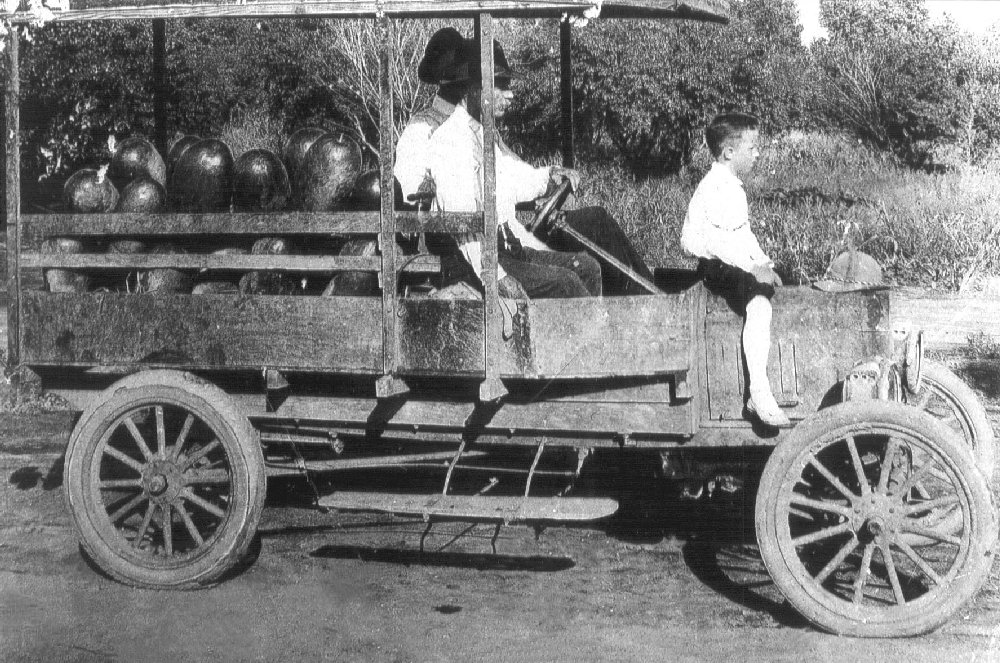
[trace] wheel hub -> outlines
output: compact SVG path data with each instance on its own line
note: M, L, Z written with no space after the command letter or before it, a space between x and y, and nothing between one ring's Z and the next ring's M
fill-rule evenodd
M877 537L893 533L898 530L903 513L901 508L902 504L897 498L889 496L873 494L867 497L857 501L853 506L854 515L851 519L851 527L856 533L861 534L865 533L873 537Z
M157 474L150 478L148 484L148 488L150 493L155 496L161 495L166 489L168 484L165 476L161 474Z
M177 499L185 484L183 477L176 463L166 460L156 459L147 464L144 470L142 479L144 489L152 501L159 504L171 502Z

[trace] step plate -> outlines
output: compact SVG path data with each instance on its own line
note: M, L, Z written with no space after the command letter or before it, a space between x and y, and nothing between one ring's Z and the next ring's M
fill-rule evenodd
M537 521L592 521L614 514L618 508L617 500L605 498L562 498L473 496L411 495L342 491L322 498L319 502L321 506L343 510L373 511L430 518L445 518L457 520L514 522Z

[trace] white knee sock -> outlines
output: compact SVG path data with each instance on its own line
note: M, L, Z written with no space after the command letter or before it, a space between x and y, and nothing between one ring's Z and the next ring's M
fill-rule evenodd
M750 393L772 393L767 375L767 367L770 344L770 330L772 314L772 307L768 298L759 295L752 298L746 306L746 317L742 335L743 348L750 381Z

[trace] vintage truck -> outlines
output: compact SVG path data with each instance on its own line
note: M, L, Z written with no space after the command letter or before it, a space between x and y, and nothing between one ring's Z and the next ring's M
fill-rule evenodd
M993 435L977 397L943 367L923 361L919 333L894 322L886 290L832 294L801 287L782 288L776 297L771 386L795 426L783 430L765 429L743 417L745 373L740 347L741 318L688 271L659 270L648 295L564 300L501 300L495 287L496 247L485 241L484 296L447 300L407 295L400 279L437 272L437 256L401 255L394 237L401 233L496 231L492 153L487 151L486 213L445 215L393 209L391 141L381 141L381 210L368 212L26 214L20 209L18 39L13 31L5 43L5 136L10 366L17 378L29 371L81 412L65 454L65 498L84 550L103 571L126 584L159 588L197 587L217 581L243 557L255 534L271 476L332 474L333 490L315 496L323 507L508 524L599 520L619 508L613 498L574 491L574 480L607 449L660 456L666 474L696 477L726 457L772 448L758 486L755 519L760 555L781 592L812 623L836 633L877 637L911 635L935 629L977 592L990 570L998 527L988 480L993 464ZM579 16L594 9L585 0L391 0L188 2L166 5L144 0L72 0L50 20L152 19L155 36L169 17L361 17L376 22L386 39L380 64L382 91L389 90L392 24L430 15L472 19L481 44L486 142L492 141L493 22L496 18ZM328 275L345 270L376 272L381 286L376 296L329 296L47 291L39 274L46 269L123 273L154 268ZM302 239L377 237L377 256L160 254L46 253L40 249L48 238L73 237L94 248L115 238L252 238L266 235ZM598 4L602 17L726 21L724 0L607 0ZM380 480L339 490L338 472L421 467L439 473L437 485L384 492ZM560 29L563 76L571 76L569 20ZM392 135L392 100L383 94L381 135ZM25 10L6 16L14 25L33 21L38 13ZM573 106L563 104L570 138ZM555 214L556 197L539 215Z

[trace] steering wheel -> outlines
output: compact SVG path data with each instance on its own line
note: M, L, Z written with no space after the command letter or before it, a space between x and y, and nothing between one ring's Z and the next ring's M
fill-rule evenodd
M543 199L533 219L527 226L528 230L532 232L545 225L556 210L560 209L567 198L572 189L572 184L567 178L561 182L549 196Z

